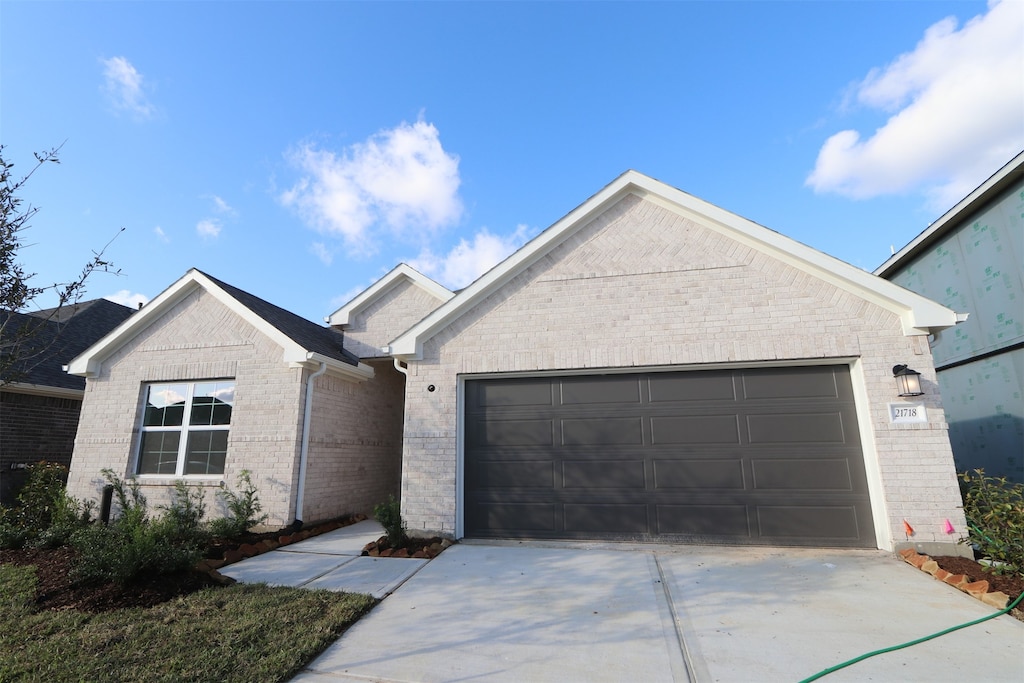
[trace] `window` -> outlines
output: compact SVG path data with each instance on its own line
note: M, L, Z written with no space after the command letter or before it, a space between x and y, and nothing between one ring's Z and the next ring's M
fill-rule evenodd
M205 381L207 382L154 384L146 387L146 399L137 472L142 475L161 475L178 476L223 474L227 449L228 436L236 384L232 381Z

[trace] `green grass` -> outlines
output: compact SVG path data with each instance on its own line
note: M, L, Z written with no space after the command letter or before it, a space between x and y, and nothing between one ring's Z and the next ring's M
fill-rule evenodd
M288 680L377 603L371 596L243 584L206 590L147 609L131 609L95 614L72 611L35 611L32 605L35 582L35 568L0 565L0 683L19 681L236 681L243 682Z

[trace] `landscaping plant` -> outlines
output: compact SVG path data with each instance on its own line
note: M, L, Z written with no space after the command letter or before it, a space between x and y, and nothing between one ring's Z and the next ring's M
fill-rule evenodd
M251 478L251 473L247 470L242 470L238 477L239 493L233 492L222 483L218 495L225 503L229 512L228 516L221 518L213 519L210 524L210 531L216 536L227 538L237 538L253 527L263 523L268 518L267 514L260 514L262 507L257 494L257 489Z
M113 495L119 506L119 516L108 524L94 524L73 535L72 545L81 553L75 571L79 579L87 581L112 581L124 584L145 574L171 574L192 568L201 557L207 533L197 524L202 515L191 491L179 487L180 492L159 518L151 519L148 513L146 500L136 481L126 482L110 470L103 470L104 476L113 488Z
M73 533L87 524L92 514L92 504L80 502L67 495L65 488L67 469L56 463L40 462L31 464L27 468L27 479L17 498L17 506L0 510L0 548L16 548L25 546L44 547L55 547L66 544Z
M388 544L393 548L398 548L406 542L406 525L400 514L400 503L392 494L387 501L376 505L373 510L375 519L383 526L387 536Z
M1004 477L991 477L986 475L982 469L959 474L964 504L963 508L968 522L968 537L961 539L961 543L970 543L981 556L993 561L991 569L997 573L1014 573L1024 575L1024 485L1010 482Z

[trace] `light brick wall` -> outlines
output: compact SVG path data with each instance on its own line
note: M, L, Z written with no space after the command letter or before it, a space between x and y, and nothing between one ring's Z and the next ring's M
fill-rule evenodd
M879 471L892 541L903 541L903 518L915 526L917 542L951 542L941 528L948 517L959 531L964 526L950 448L930 351L924 338L903 336L897 316L771 257L640 198L629 196L579 231L424 345L424 360L410 363L407 391L402 482L403 511L412 531L455 534L457 478L457 378L458 374L658 366L857 358L867 404L858 406L870 432L865 448L870 470ZM918 425L890 425L886 404L897 400L891 367L904 362L922 373L929 423Z
M381 351L381 347L385 346L440 305L442 301L412 282L404 278L367 307L356 314L344 328L344 347L361 358L391 357Z
M293 513L292 494L296 485L303 396L302 369L288 367L282 360L282 349L205 291L200 290L188 296L104 362L99 376L88 379L68 484L71 496L98 499L104 483L100 470L108 467L124 478L134 473L146 382L235 378L236 392L223 481L234 489L241 469L250 470L270 526L289 524ZM151 508L169 501L174 479L140 477ZM222 515L226 510L214 493L221 479L204 481L205 496L210 517Z
M386 500L389 495L398 495L401 474L404 379L389 360L370 363L376 374L373 379L360 383L324 376L315 379L304 505L304 522L308 523L352 513L372 514L373 506Z

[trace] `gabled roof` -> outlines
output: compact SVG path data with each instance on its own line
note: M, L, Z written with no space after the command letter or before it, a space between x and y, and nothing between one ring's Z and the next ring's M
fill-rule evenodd
M338 332L316 324L195 269L191 269L180 279L146 305L140 311L90 347L68 364L68 373L88 377L98 374L103 362L118 349L152 324L179 302L198 289L203 289L283 348L282 361L294 366L303 365L313 366L321 362L325 363L330 373L361 381L373 376L373 369L362 363L342 346L342 335Z
M910 260L931 247L959 225L974 212L982 208L1024 177L1024 151L1022 151L977 188L934 222L898 252L892 256L875 270L874 274L884 278L892 276Z
M923 335L955 325L960 318L957 313L937 303L741 217L640 173L630 169L470 285L392 342L391 355L407 360L421 358L424 343L627 195L636 195L696 222L891 311L900 317L905 335Z
M6 387L12 390L46 394L77 395L84 391L85 383L83 378L69 375L62 370L63 366L131 316L136 310L104 299L96 299L28 313L12 313L10 332L15 333L14 327L33 326L28 347L38 349L40 355L14 367L15 381Z
M400 264L328 317L326 321L329 325L343 327L349 324L353 317L383 296L396 286L404 282L408 282L420 288L435 297L441 303L447 302L454 296L453 292L404 263Z

